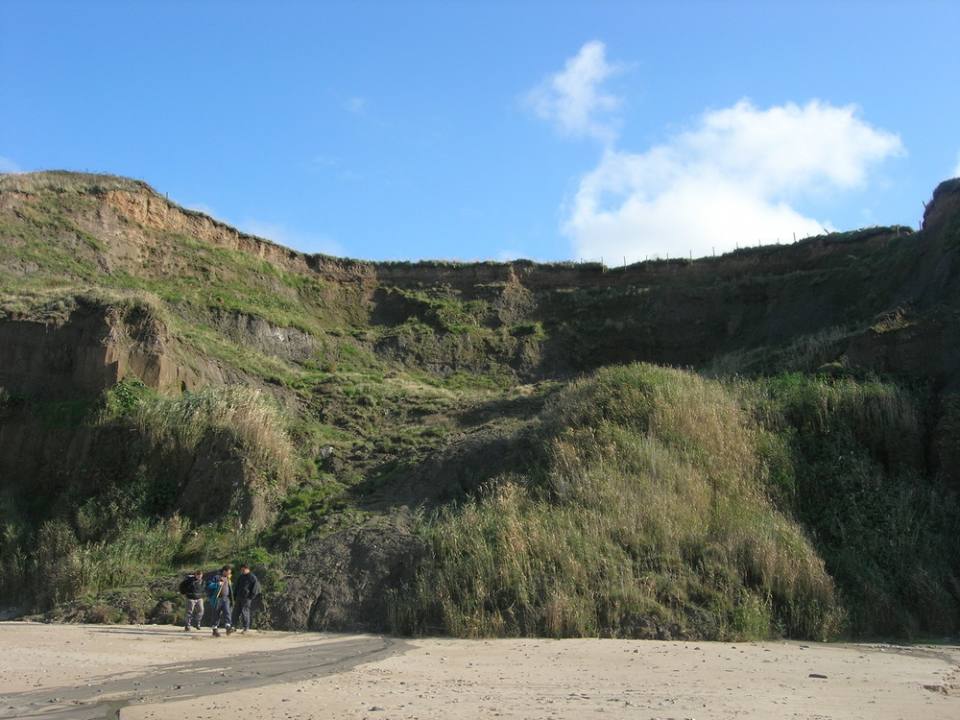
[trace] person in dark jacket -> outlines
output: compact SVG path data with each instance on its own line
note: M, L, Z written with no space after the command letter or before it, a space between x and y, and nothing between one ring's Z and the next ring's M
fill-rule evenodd
M187 575L180 584L179 591L185 596L186 605L185 631L189 632L192 626L199 631L204 610L203 599L204 591L202 571L198 570L191 575Z
M251 623L251 610L252 604L261 593L259 580L246 563L240 566L241 573L236 583L235 589L236 605L236 612L235 625L243 627L242 633L246 633L250 629Z
M233 592L231 584L232 568L228 565L222 568L219 574L212 578L207 585L208 595L213 611L212 629L214 637L220 637L219 628L222 622L225 626L227 635L233 632L232 621L232 610Z

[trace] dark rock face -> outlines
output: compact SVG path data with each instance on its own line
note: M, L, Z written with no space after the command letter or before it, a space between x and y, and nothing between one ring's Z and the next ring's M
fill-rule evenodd
M127 313L111 308L81 302L67 317L50 322L6 320L0 322L0 386L18 393L51 397L92 396L113 385L127 372L133 372L152 381L152 386L160 386L161 377L169 370L163 364L163 329L149 318L135 312Z
M224 383L237 378L213 363L199 358L192 368L185 366L178 357L176 340L172 339L162 321L143 306L128 306L80 297L73 297L74 306L67 314L44 318L0 317L0 387L13 394L48 399L70 399L94 397L126 377L137 377L150 387L165 392L178 392L185 388Z
M150 622L156 624L174 624L177 620L176 611L172 602L166 600L157 603L150 613L149 618Z
M887 328L873 328L853 338L846 350L846 356L853 366L870 369L879 373L893 374L918 380L928 379L945 392L960 392L960 315L954 312L933 311L926 313L914 313L905 315L901 327Z
M939 229L951 221L955 222L960 215L960 178L955 178L941 183L934 191L931 202L926 205L923 223L924 229L929 230Z
M241 313L215 312L214 323L218 330L235 342L250 346L265 354L300 363L310 358L316 349L317 345L316 341L311 335L295 328L274 326L261 318Z
M40 188L67 182L79 187L88 182L89 208L74 211L76 223L92 237L102 237L102 251L82 250L114 271L140 274L146 261L154 274L173 276L183 272L171 246L163 245L155 233L178 233L232 252L240 252L299 275L312 286L324 310L348 325L397 328L371 339L376 354L436 373L506 370L526 379L589 370L605 364L639 361L698 367L720 354L761 346L774 346L830 327L856 325L898 305L960 302L956 236L960 228L960 179L940 184L928 206L922 234L903 228L879 228L807 239L794 244L745 249L716 258L641 263L609 269L598 264L472 263L372 263L305 255L244 234L203 215L178 208L142 184L121 179L39 174L0 181L0 210L16 212L35 203ZM177 343L161 326L78 314L59 324L10 319L0 320L0 385L13 392L57 389L94 394L123 376L136 375L151 387L174 392L213 383L249 381L221 364L191 355L186 362L170 349ZM296 327L281 327L253 315L212 308L208 323L233 342L290 362L305 362L316 355L318 339ZM430 302L443 298L482 305L474 320L483 332L453 332L438 320ZM420 332L398 327L415 318L433 331ZM526 326L541 325L545 334L526 334Z
M403 526L378 524L337 532L313 543L288 562L284 579L285 589L281 596L271 599L272 624L276 627L292 630L332 630L373 632L385 630L389 613L389 592L413 579L413 572L426 549L422 541Z

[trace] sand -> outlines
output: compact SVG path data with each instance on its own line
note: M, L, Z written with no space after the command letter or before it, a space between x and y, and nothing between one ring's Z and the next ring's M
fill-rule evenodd
M190 718L374 719L541 718L838 718L960 719L960 647L941 645L816 644L791 642L727 643L606 640L503 640L399 639L373 635L258 633L213 639L208 631L188 634L177 628L148 626L91 626L0 623L0 718L167 720Z

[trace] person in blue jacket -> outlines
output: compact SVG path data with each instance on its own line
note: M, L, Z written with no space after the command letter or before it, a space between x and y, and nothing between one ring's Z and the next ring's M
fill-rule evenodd
M213 612L212 626L214 638L220 636L219 628L222 622L225 626L227 636L233 632L232 619L233 590L231 584L232 568L227 565L207 583L208 599Z

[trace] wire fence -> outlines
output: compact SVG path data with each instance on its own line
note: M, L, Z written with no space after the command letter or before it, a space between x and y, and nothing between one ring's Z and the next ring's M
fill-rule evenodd
M583 265L598 265L612 269L645 262L658 262L674 260L685 260L689 262L714 258L723 255L767 247L782 247L821 238L827 238L833 235L842 235L846 234L824 228L822 234L799 237L794 232L787 238L781 237L766 239L757 239L755 244L737 242L732 249L721 247L719 253L716 246L712 246L709 253L694 255L694 250L688 250L686 254L656 253L645 254L642 259L638 256L620 256L615 259L602 255L590 257L580 257L573 263ZM913 231L913 229L898 225L888 228L894 232L895 237L900 237L903 230ZM614 264L607 264L607 260L612 260Z

